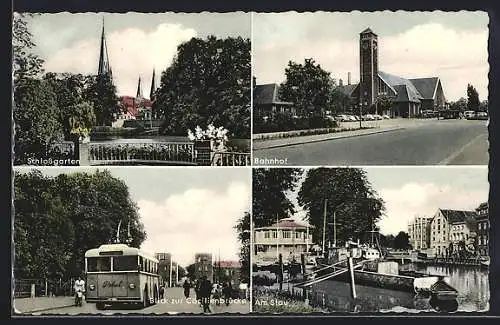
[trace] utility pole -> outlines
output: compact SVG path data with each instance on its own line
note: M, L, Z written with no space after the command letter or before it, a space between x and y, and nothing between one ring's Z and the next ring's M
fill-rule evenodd
M336 212L334 209L333 218L334 234L334 240L333 247L336 248Z
M324 208L324 213L323 228L322 245L323 258L324 256L325 258L325 249L326 231L326 224L327 206L327 199L325 199Z

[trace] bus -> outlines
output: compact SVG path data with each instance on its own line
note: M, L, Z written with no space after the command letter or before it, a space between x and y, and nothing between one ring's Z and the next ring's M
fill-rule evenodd
M96 303L96 309L104 309L106 305L114 305L124 303L140 304L144 308L157 303L159 299L159 280L158 265L159 261L153 256L146 253L137 248L130 247L125 244L106 244L96 248L88 250L85 254L86 292L86 301L90 303Z

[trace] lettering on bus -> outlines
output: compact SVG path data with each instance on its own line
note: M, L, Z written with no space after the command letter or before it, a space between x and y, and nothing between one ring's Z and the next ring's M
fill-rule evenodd
M119 282L113 281L115 280L111 281L105 280L107 281L103 281L103 288L110 287L121 287L123 282L121 279Z

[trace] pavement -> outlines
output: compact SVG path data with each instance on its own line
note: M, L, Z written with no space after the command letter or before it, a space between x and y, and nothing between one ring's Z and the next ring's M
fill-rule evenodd
M57 309L65 308L74 305L74 297L36 297L34 298L20 298L14 299L13 305L15 313L32 313Z
M373 122L363 122L363 126L372 126L373 129L360 130L313 136L258 141L254 141L253 165L293 165L306 166L329 165L345 166L352 165L487 165L489 161L488 150L488 132L485 121L461 120L415 120L396 119ZM355 124L360 122L350 122Z
M106 308L105 310L98 310L94 304L84 302L83 307L70 306L72 307L55 306L49 310L44 311L32 312L31 315L69 315L88 314L105 315L128 314L150 314L154 315L169 314L180 314L184 313L195 314L203 314L203 309L196 300L195 294L194 290L191 290L190 297L185 299L182 288L173 287L175 288L167 288L165 298L155 305L143 309L136 306L126 305ZM250 303L248 299L233 299L228 307L222 303L218 305L212 300L210 308L213 314L229 313L233 314L237 313L241 313L245 314L250 312Z

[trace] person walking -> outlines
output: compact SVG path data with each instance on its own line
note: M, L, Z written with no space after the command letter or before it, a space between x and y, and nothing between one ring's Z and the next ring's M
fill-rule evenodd
M183 286L184 290L184 294L185 298L189 298L191 286L190 282L189 284L189 279L186 279L184 282Z
M166 286L162 285L160 287L160 293L159 291L160 295L160 299L164 299L165 295L165 287Z
M231 296L232 292L232 288L230 282L225 282L223 286L222 292L223 294L224 300L224 304L225 302L226 306L229 306Z
M202 305L201 302L201 279L197 279L195 283L195 287L196 301L200 303L200 307Z
M204 313L211 313L210 306L210 299L212 291L212 283L208 280L206 276L203 276L202 281L201 279L200 293L202 302L203 310Z

